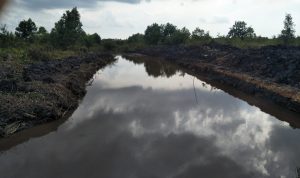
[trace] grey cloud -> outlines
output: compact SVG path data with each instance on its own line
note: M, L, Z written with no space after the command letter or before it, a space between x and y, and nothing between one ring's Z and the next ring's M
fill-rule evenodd
M76 7L74 6L81 8L91 7L95 7L98 3L103 2L119 2L123 3L136 4L141 2L143 0L37 0L39 1L33 0L16 0L17 4L21 5L30 9L38 10L43 9L54 9L69 8Z
M220 17L217 16L213 17L213 18L211 22L211 23L218 24L229 23L229 19L225 17Z
M223 17L215 16L207 20L203 18L199 18L199 22L201 23L210 24L225 24L229 23L229 19L225 17Z

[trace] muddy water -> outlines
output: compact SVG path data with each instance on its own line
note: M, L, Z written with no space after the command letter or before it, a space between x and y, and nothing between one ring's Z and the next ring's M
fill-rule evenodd
M94 77L92 85L88 87L88 92L73 116L55 131L39 138L33 138L0 154L0 175L5 178L16 177L40 178L67 177L75 178L79 177L124 178L191 178L208 177L212 178L257 177L296 177L296 170L300 165L300 131L290 127L288 123L281 121L253 106L182 72L172 65L161 62L154 62L150 60L143 61L139 60L129 61L119 56L116 64L98 72Z

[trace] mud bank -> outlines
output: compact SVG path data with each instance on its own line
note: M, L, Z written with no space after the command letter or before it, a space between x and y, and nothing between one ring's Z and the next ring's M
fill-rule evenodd
M5 137L22 130L51 121L69 117L77 107L80 99L85 95L87 83L98 70L114 62L115 60L113 56L109 54L89 54L82 57L71 57L64 59L37 62L23 67L20 71L22 71L18 77L9 66L4 67L0 75L0 133L1 137Z
M130 56L137 56L140 54L148 56L159 57L163 59L177 64L185 69L190 73L205 77L207 81L215 82L233 87L249 94L254 95L260 98L266 99L281 106L285 107L294 112L300 112L300 48L296 47L274 46L265 47L257 49L241 49L212 43L212 44L200 46L189 46L157 47L149 48L129 53Z

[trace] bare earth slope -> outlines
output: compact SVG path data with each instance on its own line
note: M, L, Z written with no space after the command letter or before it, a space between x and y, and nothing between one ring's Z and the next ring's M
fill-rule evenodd
M16 65L9 65L9 61L4 61L0 67L0 104L0 132L1 136L5 136L10 135L18 131L35 126L35 125L67 117L77 108L78 102L85 94L86 83L90 80L97 70L111 63L116 60L111 55L95 54L90 54L83 57L72 57L64 59L44 61L21 67L20 69L16 69Z

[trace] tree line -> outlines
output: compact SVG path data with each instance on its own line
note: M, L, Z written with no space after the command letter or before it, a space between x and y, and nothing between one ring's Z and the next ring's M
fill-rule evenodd
M148 26L143 34L135 34L131 36L126 40L113 40L115 39L102 40L100 36L96 33L92 34L87 34L82 28L82 23L80 19L80 14L76 7L71 10L67 10L62 16L54 25L54 26L50 32L47 31L45 27L38 27L32 19L22 20L16 28L14 33L8 31L6 25L0 25L0 47L4 48L7 47L13 47L19 44L30 43L41 45L43 44L50 45L55 48L66 49L74 45L83 46L89 48L93 46L99 46L104 41L106 42L103 45L105 49L112 50L120 46L127 45L127 48L133 48L136 44L151 45L174 45L183 44L189 42L200 42L198 41L207 42L216 39L211 36L209 32L198 27L191 32L186 28L180 28L170 23L162 24L160 25L156 23ZM244 40L269 39L263 37L257 36L253 28L243 21L236 21L226 36L218 36L217 38L228 40L236 39ZM296 38L295 33L295 25L291 15L287 14L285 17L283 31L282 29L281 34L274 38L279 39L284 44L289 44Z
M135 34L129 37L128 41L132 43L135 42L139 42L143 41L148 44L152 45L165 44L180 44L184 43L188 41L203 41L212 39L213 37L210 36L209 31L206 31L197 27L192 33L186 28L179 29L174 25L169 23L160 25L156 23L148 26L146 29L144 34ZM254 30L251 26L248 26L246 22L242 21L236 21L232 27L229 30L228 34L222 38L233 39L238 39L243 40L248 39L248 40L260 38L265 38L263 37L257 36ZM295 33L295 25L292 19L291 13L285 16L283 31L282 29L281 34L274 38L280 39L284 44L288 44L296 38Z
M101 43L101 37L96 33L90 35L85 32L82 28L82 24L80 20L80 15L76 7L71 10L67 10L62 16L58 22L56 22L54 26L50 32L47 31L45 27L37 27L36 23L30 18L27 20L22 20L19 24L15 29L15 33L9 32L6 25L1 25L0 30L0 47L10 47L18 44L23 42L28 43L33 43L48 44L54 47L59 48L67 48L73 45L83 45L87 47L91 47L92 45L96 45Z

